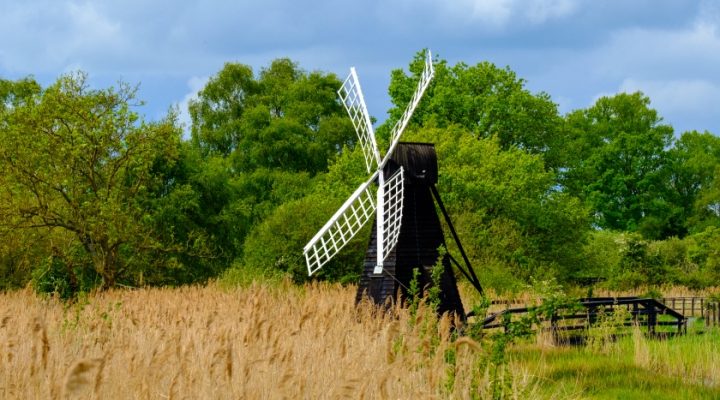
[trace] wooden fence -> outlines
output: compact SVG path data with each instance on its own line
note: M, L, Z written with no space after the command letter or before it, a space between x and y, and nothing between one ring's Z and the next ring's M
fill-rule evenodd
M720 326L720 304L717 300L704 297L667 297L660 300L666 305L682 314L687 318L702 318L707 326Z
M628 319L619 323L625 326L632 326L639 325L647 328L648 333L655 334L660 334L659 327L670 327L674 333L685 333L687 317L658 300L649 298L627 297L599 297L593 298L578 299L577 307L566 310L559 310L546 321L540 321L543 326L556 334L565 331L572 331L585 330L594 325L601 318L615 313L616 309L621 308L626 310ZM491 313L483 320L483 329L503 328L507 330L510 322L514 320L513 316L521 316L531 311L532 307L523 307L519 308L508 308L499 312Z

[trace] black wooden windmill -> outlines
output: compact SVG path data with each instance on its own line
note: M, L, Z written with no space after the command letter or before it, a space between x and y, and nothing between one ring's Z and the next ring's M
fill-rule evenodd
M419 287L431 285L430 272L439 259L439 247L445 245L443 232L436 208L436 204L445 218L465 262L465 269L447 253L442 260L444 268L440 281L441 286L439 312L450 311L461 317L465 316L451 265L452 261L480 293L482 288L464 252L435 186L438 175L437 160L433 144L423 143L401 143L399 139L434 75L431 54L428 50L424 69L416 91L402 116L391 131L391 143L385 156L381 157L354 67L338 92L352 120L364 153L369 179L361 185L308 243L304 250L310 276L331 259L362 227L371 217L375 216L374 228L366 254L364 271L358 290L357 301L367 296L380 305L395 299L399 292L406 296L416 267L420 272ZM372 193L373 182L377 185L377 193Z

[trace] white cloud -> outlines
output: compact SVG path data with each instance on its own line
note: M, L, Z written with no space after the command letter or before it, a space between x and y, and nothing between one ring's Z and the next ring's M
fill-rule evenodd
M694 129L699 131L716 129L716 127L711 127L712 121L717 115L720 102L720 83L704 80L666 80L668 81L634 79L628 78L621 83L619 92L632 92L641 91L650 98L652 108L656 109L661 117L676 128L676 133Z
M400 6L405 14L409 11L429 16L442 25L456 28L460 25L470 25L479 29L491 31L502 30L508 27L525 25L529 23L535 25L542 24L550 20L568 16L577 10L579 3L583 0L399 0L394 6ZM392 11L387 11L393 16L399 13ZM393 8L385 3L382 7Z
M634 28L615 32L607 44L595 50L591 59L586 61L596 72L609 78L622 79L628 76L641 76L651 79L683 78L679 74L698 76L715 79L720 68L720 38L718 30L718 24L699 17L688 29L669 30Z
M179 109L179 122L183 125L185 139L188 139L190 134L191 120L188 109L189 103L193 100L197 100L199 91L202 90L209 80L209 77L191 77L187 82L187 84L189 91L180 102L176 104Z
M51 1L45 2L17 2L3 6L0 13L0 45L5 51L4 56L0 63L7 70L41 72L67 69L68 65L84 65L97 60L109 61L128 48L120 25L99 10L93 3L77 1L60 3Z
M525 7L521 12L530 23L540 24L552 19L561 18L570 15L576 11L579 2L574 0L536 0L532 1L526 2L515 1L518 8Z
M720 85L706 80L680 80L658 81L627 78L621 83L619 91L628 93L640 91L650 97L653 106L671 113L688 113L692 114L710 112L714 112L720 103Z

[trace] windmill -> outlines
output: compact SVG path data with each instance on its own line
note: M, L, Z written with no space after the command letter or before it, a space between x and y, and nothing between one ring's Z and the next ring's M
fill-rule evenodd
M371 218L375 217L373 230L366 254L364 271L358 290L357 301L366 295L378 304L385 304L388 299L395 299L399 290L406 294L415 268L419 268L421 288L430 283L429 272L438 259L438 247L444 244L444 239L433 201L434 197L449 225L467 266L467 272L449 255L443 258L444 271L441 277L441 302L438 312L450 311L464 317L464 312L450 264L452 260L478 289L482 290L465 254L434 186L437 180L437 162L433 145L425 143L401 143L400 138L422 97L434 76L432 57L429 49L426 53L424 69L415 92L404 112L391 131L389 148L384 155L380 153L356 72L353 67L338 92L339 96L351 119L359 139L369 176L303 248L309 275L315 273L343 248ZM374 182L377 188L373 194Z

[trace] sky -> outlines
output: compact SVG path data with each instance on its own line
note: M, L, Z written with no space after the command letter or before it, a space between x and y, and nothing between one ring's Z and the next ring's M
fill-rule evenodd
M0 79L18 79L32 74L42 85L49 85L64 73L81 70L89 74L91 84L98 88L116 85L119 80L139 85L138 97L146 102L139 111L149 120L161 119L173 105L180 108L182 121L188 124L187 103L226 62L238 62L252 66L256 73L276 58L289 57L306 70L332 72L343 78L352 66L356 66L370 113L382 123L390 106L387 90L392 69L406 68L415 53L425 47L452 65L460 61L470 65L485 61L514 70L532 92L547 92L563 113L590 106L600 97L622 92L643 91L665 122L673 126L677 134L690 130L720 132L720 0L365 0L260 0L165 0L85 1L63 0L0 0Z

